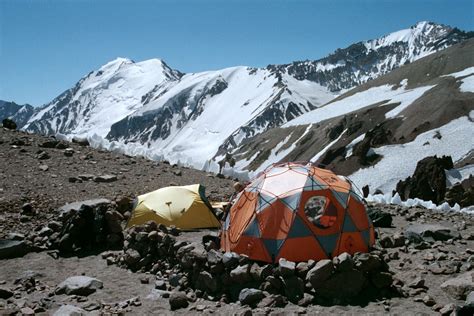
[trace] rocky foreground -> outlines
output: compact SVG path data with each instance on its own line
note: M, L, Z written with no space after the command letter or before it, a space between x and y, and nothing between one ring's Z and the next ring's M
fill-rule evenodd
M151 223L125 230L124 225L131 209L131 197L163 186L177 184L204 183L212 200L226 200L230 195L232 181L198 171L92 149L85 144L61 142L54 139L2 129L0 133L0 239L0 314L28 314L41 313L63 315L97 314L206 313L250 315L337 313L359 314L376 313L411 314L420 313L449 315L455 313L470 315L474 306L474 221L471 215L456 213L439 213L420 208L404 208L397 206L371 205L369 212L378 232L377 247L369 254L342 254L333 260L314 261L295 263L284 260L275 265L253 262L234 253L223 254L218 250L215 231L184 232Z

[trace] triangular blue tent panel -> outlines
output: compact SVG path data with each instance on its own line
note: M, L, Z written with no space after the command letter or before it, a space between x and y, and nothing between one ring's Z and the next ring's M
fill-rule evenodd
M316 238L328 257L331 257L332 252L335 250L336 245L338 238L341 235L337 234L332 234L334 235L320 236L316 236Z
M303 189L304 191L321 190L327 188L327 185L321 183L312 177L310 176L308 176L305 185Z
M276 258L278 254L279 250L282 245L284 241L284 239L263 239L264 244L267 250L272 257L272 258Z
M361 234L364 241L367 245L368 247L370 244L370 231L368 230L363 230L365 231L361 231Z
M230 225L230 212L228 212L225 219L224 228L226 230L228 230Z
M357 202L362 202L361 197L357 194L352 191L350 191L350 194L351 198L355 199Z
M297 207L298 208L301 196L301 193L297 193L280 199L287 207L293 211L297 211Z
M258 196L258 198L256 210L257 213L261 212L264 209L272 204L277 198L273 196L267 195L261 192L260 192Z
M343 232L358 232L358 230L353 221L349 213L347 211L344 217Z
M247 236L256 237L260 237L260 231L257 219L254 217L245 230L243 234L243 235Z
M294 220L289 233L288 234L288 238L306 237L309 236L313 235L313 234L300 217L300 216L296 215Z
M332 193L337 200L343 207L345 209L347 208L348 196L349 198L349 193L339 192L340 191L331 190Z

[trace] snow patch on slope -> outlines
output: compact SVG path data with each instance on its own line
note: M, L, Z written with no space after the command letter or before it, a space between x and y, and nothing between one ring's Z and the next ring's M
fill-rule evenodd
M401 86L394 90L392 85L381 85L383 86L374 87L347 97L343 99L325 105L310 112L306 113L283 125L288 126L302 125L319 122L328 119L343 115L361 109L370 105L384 101L384 104L401 102L396 108L385 114L387 118L396 116L434 86L426 86L413 89L405 90L405 86Z
M398 181L412 175L416 167L417 162L426 157L436 155L450 155L455 162L461 159L471 151L474 147L474 123L470 121L468 117L464 116L448 123L440 128L436 129L420 134L414 141L405 144L389 145L374 149L375 152L383 157L376 165L359 170L348 177L360 188L369 183L372 191L379 189L385 192L390 192L394 190ZM441 139L434 137L437 131L442 135ZM459 139L463 139L463 146L458 146ZM430 144L423 146L428 140Z

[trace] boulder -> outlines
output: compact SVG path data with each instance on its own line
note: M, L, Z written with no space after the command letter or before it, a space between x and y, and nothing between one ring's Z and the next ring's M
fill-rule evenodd
M370 275L370 279L375 287L379 289L390 287L393 281L392 275L388 272L377 272Z
M284 285L285 296L292 302L296 303L304 297L304 295L305 285L304 280L294 275L292 276L284 279L283 283Z
M17 129L17 125L12 119L6 118L4 120L3 118L2 124L4 128L12 130L16 130Z
M408 284L408 287L415 289L422 288L426 287L425 286L425 280L420 277L416 277L415 279Z
M244 305L256 306L265 296L265 294L261 290L250 288L245 288L240 291L238 298L241 304Z
M422 241L447 241L445 240L460 238L460 234L453 228L448 227L437 224L419 224L411 224L406 228L405 233L406 238L413 242L418 243Z
M13 296L15 294L9 289L4 287L0 287L0 299L7 299Z
M73 137L72 140L72 142L80 145L81 146L89 146L89 142L87 138Z
M317 288L321 286L323 282L327 280L332 274L334 270L334 266L332 260L326 259L317 262L315 266L307 272L306 281L311 283L311 285L315 288Z
M456 277L448 280L441 284L440 288L448 294L455 299L462 300L466 299L467 295L472 291L474 291L474 272L467 272Z
M379 257L372 254L366 253L359 253L354 256L355 265L356 269L357 269L363 272L368 272L377 270L382 267L382 262L380 258Z
M205 271L201 271L198 276L198 278L197 283L199 287L209 292L210 293L216 292L218 288L218 280L212 276L210 272Z
M14 240L0 239L0 259L4 259L20 257L28 253L29 249L25 242L22 240Z
M56 148L56 147L60 142L59 140L51 139L53 140L49 140L42 142L40 145L39 143L39 147L48 148Z
M189 300L185 292L171 292L170 296L169 297L169 302L171 309L172 310L176 310L182 308L186 308L189 304Z
M423 159L418 162L413 175L397 183L396 190L404 201L409 198L419 198L427 201L431 201L437 204L444 200L446 189L446 175L445 170L453 169L453 162L451 156L444 156L440 158L436 156L431 156Z
M219 251L212 249L207 253L207 259L208 263L214 265L222 262L223 256L223 254Z
M392 224L392 215L384 211L377 207L370 207L367 209L367 213L372 222L374 226L375 227L390 228Z
M227 252L223 254L222 260L226 268L230 268L233 267L238 264L240 256L237 253L233 252Z
M70 203L63 206L59 209L60 215L61 218L67 217L70 213L77 212L82 208L80 207L86 206L90 207L94 209L102 207L106 207L110 205L111 201L107 199L101 198L99 199L85 200L83 201Z
M244 265L240 265L238 266L234 269L230 271L230 277L232 281L236 283L243 284L251 280L251 279L249 271L249 266L250 265L246 264Z
M108 183L117 181L118 179L116 175L100 175L102 176L97 176L93 178L94 182L103 183Z
M102 281L98 280L98 279L86 276L73 276L68 278L64 281L60 283L57 287L55 291L57 294L61 294L86 296L93 293L98 289L102 289L103 285Z
M466 299L465 304L470 306L474 307L474 291L472 291L467 295Z
M305 279L308 272L310 268L308 262L299 262L296 266L296 272L298 276L303 278L304 279Z
M453 303L449 303L444 306L444 307L439 310L439 313L442 315L451 315L456 309L456 305Z
M67 305L63 305L52 315L55 316L80 316L89 314L85 311L85 310L73 305L65 304Z
M337 270L340 271L345 271L350 270L353 268L354 264L354 262L351 255L346 252L343 253L339 255L340 256L335 257L337 264Z
M329 298L334 298L345 299L353 297L360 293L364 287L366 280L364 275L361 271L354 269L349 270L338 273L333 274L329 279L323 282L316 290L317 293L324 297Z
M289 261L284 258L280 258L278 264L278 270L281 276L285 278L285 277L289 277L293 275L294 275L296 266L295 262Z
M127 249L126 253L125 251L124 259L128 267L133 266L140 261L141 257L140 253L136 250L132 249Z

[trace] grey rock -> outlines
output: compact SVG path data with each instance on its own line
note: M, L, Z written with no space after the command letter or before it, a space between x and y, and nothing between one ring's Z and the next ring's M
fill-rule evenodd
M334 270L334 266L332 260L326 259L317 262L315 266L310 270L308 272L306 277L306 281L311 283L314 288L321 286L323 282L327 280L332 274Z
M22 240L14 240L0 239L0 259L4 259L20 257L28 253L29 249L26 243Z
M155 289L162 290L166 290L167 286L166 287L166 282L163 280L157 280L155 283Z
M474 291L472 291L467 295L466 299L465 304L470 306L474 306Z
M189 300L185 292L171 292L169 299L169 303L172 310L174 310L182 308L186 308L189 304Z
M304 293L303 298L302 298L298 301L297 305L302 307L306 307L312 304L314 300L314 296L308 293Z
M438 241L436 240L446 241L450 239L455 239L460 237L459 232L454 229L449 227L436 224L412 224L407 227L405 231L405 235L411 242L432 241Z
M263 298L258 304L257 306L258 308L273 307L283 307L287 305L288 304L288 300L282 295L277 294L273 294Z
M102 176L97 176L93 178L94 182L103 183L108 183L117 181L118 179L116 175L100 175Z
M84 310L76 306L72 305L63 305L52 315L55 316L78 316L87 315L87 312Z
M7 299L13 296L15 294L9 289L4 287L0 287L0 299Z
M455 311L456 307L457 306L453 303L448 303L450 304L447 304L441 309L439 311L441 315L448 315Z
M241 284L248 282L251 278L250 279L249 269L249 265L245 264L246 265L238 266L230 272L230 277L232 281Z
M452 297L459 300L464 300L469 293L474 290L474 282L473 275L474 277L474 272L467 272L456 277L448 280L441 284L440 288Z
M72 140L73 143L76 143L80 145L81 146L89 146L89 142L87 138L73 137Z
M403 247L405 244L405 237L403 233L397 232L392 236L394 243L394 247Z
M141 256L139 252L133 249L128 249L125 253L124 257L125 263L126 261L127 266L132 266L139 262L139 261L141 258Z
M372 271L379 269L382 265L381 259L377 256L367 253L359 253L354 256L355 266L355 268L363 272L367 272Z
M332 276L321 285L317 289L317 293L324 297L329 298L335 298L344 299L353 297L360 293L363 288L366 281L364 275L361 271L353 269L354 270L350 270L337 273Z
M74 150L71 148L66 148L63 153L64 155L64 156L68 157L72 157L74 153Z
M434 298L428 295L425 295L423 298L423 303L428 306L430 307L436 305L436 302Z
M289 277L295 274L295 270L296 266L295 262L289 261L284 258L280 258L278 264L278 270L281 276L285 277Z
M284 286L285 296L292 302L296 303L303 298L304 294L305 286L304 280L294 275L288 278L284 278L283 282Z
M216 292L218 288L218 280L212 276L209 272L205 271L201 271L199 274L198 279L198 283L200 287L205 289L206 290L211 293Z
M208 252L207 257L207 261L211 264L217 264L221 262L222 262L223 256L223 254L219 251L217 251L213 249L212 249Z
M238 264L240 257L237 253L233 252L227 252L225 253L224 254L222 260L226 268L230 268Z
M88 181L93 179L94 177L94 175L92 174L80 174L82 175L78 175L78 178L84 181Z
M347 271L352 269L354 265L354 262L351 255L346 252L343 253L336 257L337 259L337 270L340 271Z
M121 221L123 220L123 216L118 211L112 210L111 211L107 211L105 214L105 218L110 232L115 233L120 233L122 230Z
M368 208L367 213L371 220L375 228L376 227L382 227L387 228L391 227L392 221L392 215L378 208L370 207L372 208Z
M303 278L304 279L305 279L308 272L310 268L307 262L299 262L296 266L296 272L298 276Z
M265 294L261 290L250 288L245 288L240 291L239 296L239 300L242 305L247 305L254 306L258 304L265 296Z
M100 199L96 199L88 200L77 202L70 203L63 206L59 209L61 219L62 218L67 217L71 214L69 213L77 212L80 210L83 205L89 207L96 209L96 208L105 207L111 204L111 201L107 199L101 198Z
M420 277L416 277L413 281L408 284L409 287L412 288L416 289L420 288L424 288L425 286L425 280Z
M40 165L38 168L39 170L44 171L48 171L49 169L50 168L46 165Z
M57 294L61 294L86 296L93 293L98 289L102 289L103 285L102 281L98 280L98 279L86 276L73 276L68 278L64 281L59 284L55 291Z
M36 155L37 160L38 159L41 160L45 160L50 158L50 156L47 152L41 151Z
M25 235L24 235L20 233L12 232L7 234L7 238L5 239L11 240L15 240L20 241L18 240L23 240L25 239Z
M393 281L392 275L388 272L377 272L372 274L371 274L370 278L375 287L380 289L390 287Z

